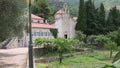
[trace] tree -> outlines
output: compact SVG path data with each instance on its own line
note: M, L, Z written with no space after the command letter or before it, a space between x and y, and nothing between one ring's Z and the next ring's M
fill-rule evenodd
M76 39L80 40L78 41L81 42L79 41L84 41L84 40L86 36L87 35L83 34L84 33L80 31L76 31Z
M114 7L111 9L110 10L107 20L107 25L108 23L107 28L107 32L108 32L112 31L117 30L120 25L120 14L119 10L115 7Z
M97 31L100 32L97 34L105 34L106 29L105 16L106 18L105 9L103 4L102 2L98 11L98 24L97 22L98 26L98 27Z
M106 50L107 48L110 52L110 58L111 58L114 51L115 50L117 49L117 44L116 43L111 41L107 41L106 45L105 43Z
M14 37L23 35L22 34L22 32L24 28L24 22L25 24L24 20L24 18L25 20L24 15L26 4L26 0L11 0L13 1L7 0L0 0L0 42L4 41L4 40Z
M117 35L116 40L117 46L120 46L120 27L117 31Z
M89 36L89 42L90 40L91 44L97 43L97 44L101 46L99 47L104 47L104 45L108 42L106 41L111 41L111 39L104 35L93 35Z
M70 40L61 38L53 39L41 38L39 38L35 40L35 45L41 45L39 46L43 45L45 49L46 52L46 50L49 51L53 49L57 50L55 51L54 52L57 52L59 55L59 62L62 63L63 55L63 53L70 52L71 52L73 48L72 44L73 45L75 41L74 40ZM46 46L47 46L47 47L46 48ZM52 53L53 53L53 52L52 52Z
M55 43L57 50L58 55L59 53L59 62L62 63L63 55L63 53L67 52L71 52L73 48L72 46L74 42L73 40L70 40L59 38L57 39L56 39L54 43Z
M86 31L87 24L86 23L86 14L85 7L84 0L80 0L79 13L78 19L77 22L75 29L78 31L80 31L80 30L84 32L85 31Z
M117 46L120 46L120 40L119 42L120 38L120 28L118 28L118 30L111 32L110 31L107 35L107 37L109 37L112 41L117 43Z
M94 4L91 0L87 0L89 1L86 1L85 6L86 6L86 10L87 20L87 30L84 32L88 35L95 34L97 34L97 29L96 31L97 26L96 19L96 10Z
M109 32L106 36L112 40L112 41L117 43L116 40L117 42L117 37L118 31L112 31L114 32Z
M32 13L33 13L39 16L44 18L45 20L48 19L48 18L50 14L50 10L48 5L48 1L46 0L36 0L34 4L32 6Z

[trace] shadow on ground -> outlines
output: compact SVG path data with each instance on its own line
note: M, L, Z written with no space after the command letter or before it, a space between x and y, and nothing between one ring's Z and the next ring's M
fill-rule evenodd
M21 54L10 54L0 53L0 58L5 57L10 57L19 55Z
M12 64L8 64L0 61L0 68L5 68L17 66L18 65Z

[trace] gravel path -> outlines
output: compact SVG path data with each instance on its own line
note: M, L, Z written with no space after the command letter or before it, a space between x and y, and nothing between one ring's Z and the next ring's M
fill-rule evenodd
M14 49L0 49L0 68L25 68L26 66L28 54L28 48L16 48Z

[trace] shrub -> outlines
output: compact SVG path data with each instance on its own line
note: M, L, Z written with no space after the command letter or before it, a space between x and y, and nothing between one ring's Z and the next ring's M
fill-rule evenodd
M102 68L117 68L115 66L111 65L106 65Z
M111 41L107 41L106 45L105 43L105 48L109 50L110 52L110 58L111 58L114 51L115 50L117 49L117 44L116 43Z

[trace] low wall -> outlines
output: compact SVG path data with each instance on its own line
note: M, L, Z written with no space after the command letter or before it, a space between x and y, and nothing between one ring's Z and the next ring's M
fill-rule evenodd
M44 48L36 48L32 49L34 50L34 56L37 57L35 56L40 56L44 54Z

